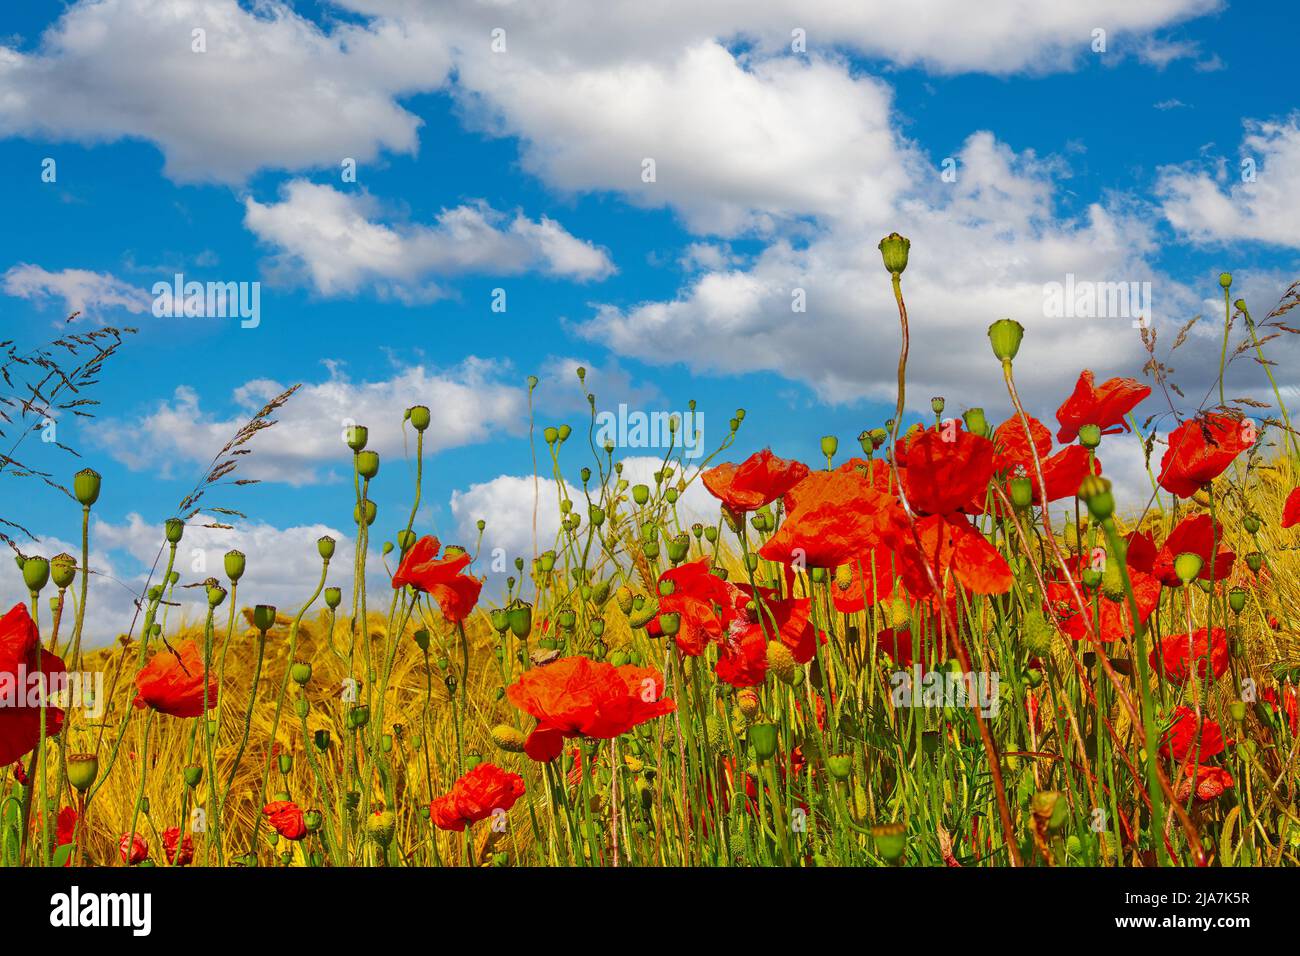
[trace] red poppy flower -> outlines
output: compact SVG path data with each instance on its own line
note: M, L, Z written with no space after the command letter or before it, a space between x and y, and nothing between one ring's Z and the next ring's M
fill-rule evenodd
M676 646L685 654L695 657L702 653L707 645L720 639L734 615L733 586L710 572L710 558L701 558L664 572L659 579L660 583L672 583L672 593L661 596L659 603L661 613L677 613L680 617L679 629L675 637Z
M149 850L148 845L144 838L137 833L128 835L124 834L121 838L119 844L119 852L123 862L130 866L143 862L148 858Z
M1158 484L1179 497L1190 497L1225 471L1235 458L1254 444L1253 429L1247 426L1247 421L1221 414L1209 413L1183 422L1169 436L1167 449L1162 458Z
M994 433L994 442L996 447L995 468L1011 478L1021 475L1030 479L1034 504L1042 505L1042 495L1034 460L1035 451L1042 469L1048 502L1075 496L1083 480L1089 473L1090 463L1093 474L1101 475L1101 462L1081 445L1069 445L1053 455L1051 433L1038 419L1027 416L1033 439L1032 449L1023 424L1017 414L1001 424Z
M665 686L660 672L653 668L629 665L617 666L573 655L527 671L507 691L507 697L513 705L535 717L539 723L526 742L525 751L533 760L546 761L556 758L563 749L563 737L586 736L607 739L615 737L648 720L675 711L675 701L661 698Z
M1198 578L1202 580L1224 580L1230 576L1236 556L1231 550L1224 548L1215 552L1214 547L1216 540L1221 544L1224 539L1222 526L1207 514L1198 514L1184 518L1169 535L1155 559L1152 571L1166 586L1177 587L1183 583L1174 570L1174 561L1177 556L1184 553L1194 553L1201 557L1203 564Z
M194 853L193 838L188 834L181 840L181 832L179 827L170 827L163 833L163 843L165 855L168 862L176 866L186 866L193 861ZM179 853L176 851L179 842Z
M16 782L25 787L28 783L28 777L21 760L17 760L13 765L11 769L11 774Z
M467 825L486 819L498 810L508 811L525 792L524 780L520 775L505 771L490 763L481 763L456 780L448 793L435 799L430 806L430 816L435 825L442 830L461 832Z
M1162 738L1162 754L1177 761L1184 761L1190 753L1199 761L1209 759L1223 752L1224 741L1219 723L1202 717L1199 735L1197 731L1197 718L1193 709L1182 705L1176 709L1172 723Z
M75 809L71 807L63 807L57 816L55 840L57 847L62 847L73 843L75 837L78 815ZM70 852L64 862L63 866L67 867L71 865L73 856Z
M41 699L56 689L65 669L62 659L41 649L39 633L24 604L16 604L0 621L0 698L15 705L0 707L0 766L12 763L33 750L41 738ZM63 709L47 705L44 710L46 736L54 736L62 728Z
M175 654L166 649L160 650L136 676L137 695L134 702L137 708L150 707L158 712L181 718L200 717L209 709L216 706L219 686L217 672L209 666L205 705L204 666L202 654L196 641L190 640L179 645Z
M1184 683L1193 672L1199 680L1206 676L1208 660L1213 676L1216 680L1226 672L1229 664L1229 652L1225 629L1215 627L1210 637L1206 628L1200 628L1191 635L1177 634L1166 636L1149 655L1150 664L1170 680L1180 684Z
M1300 524L1300 487L1296 487L1289 495L1284 504L1281 521L1281 527L1285 529Z
M898 557L903 583L910 594L937 597L925 569L928 564L945 595L951 592L951 578L974 593L983 594L1005 593L1010 589L1013 578L1010 568L1005 559L971 523L969 519L960 514L927 516L917 521L916 530L920 545L919 552L910 533L900 533Z
M1126 594L1101 592L1094 603L1087 591L1079 589L1086 606L1086 613L1080 613L1073 589L1063 581L1054 580L1047 583L1047 603L1056 615L1064 632L1075 641L1088 640L1090 626L1098 642L1108 643L1123 639L1134 633L1133 619ZM1129 576L1138 610L1139 619L1144 623L1149 620L1159 603L1161 592L1160 582L1154 577L1130 566Z
M737 633L728 637L721 646L715 672L719 680L738 688L757 686L764 682L767 670L767 641L761 629L756 626L744 625L733 629Z
M880 601L890 599L894 594L897 569L896 548L891 544L882 544L840 566L830 586L833 604L837 611L850 614L862 611L867 606L876 606Z
M1199 802L1208 802L1220 796L1227 790L1233 788L1234 782L1230 773L1222 768L1214 766L1189 766L1179 781L1175 792L1179 801L1186 801L1191 794L1194 786L1196 798Z
M871 486L877 489L894 495L897 491L892 468L887 461L875 459L869 460L855 457L847 460L834 470L838 472L859 474L866 477Z
M818 471L809 474L784 497L787 519L758 552L765 559L785 564L800 564L805 567L835 568L882 542L905 519L897 502L892 496L873 487L870 480L860 472L834 472Z
M1082 425L1098 425L1103 435L1130 431L1125 416L1150 394L1151 388L1132 379L1124 378L1110 378L1099 387L1095 387L1093 372L1085 369L1080 375L1073 392L1055 413L1060 426L1056 439L1063 444L1074 442Z
M1292 736L1300 732L1300 700L1295 687L1288 683L1281 690L1281 694L1272 687L1265 687L1260 693L1260 699L1270 707L1277 714L1284 715Z
M877 648L884 653L901 668L910 668L913 664L928 662L934 642L932 634L923 633L918 640L912 628L903 629L884 629L877 633Z
M471 562L470 554L464 552L436 557L441 546L437 537L423 536L406 551L392 580L394 590L409 585L427 594L437 602L444 617L452 623L459 623L469 616L477 602L482 586L481 579L461 573Z
M727 507L737 514L757 509L783 496L809 473L809 468L802 463L779 458L768 449L763 449L740 464L724 463L704 472L701 477L706 488Z
M982 511L988 483L994 472L995 445L988 440L957 427L938 427L920 431L901 444L897 463L906 500L913 510L920 514L945 515L957 512L976 513Z
M292 841L302 840L308 834L302 810L293 801L275 801L264 805L263 813L272 827L280 836Z

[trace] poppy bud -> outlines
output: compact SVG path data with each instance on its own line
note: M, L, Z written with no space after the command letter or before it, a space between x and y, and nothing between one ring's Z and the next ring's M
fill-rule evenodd
M777 678L788 685L792 685L798 672L798 665L789 649L779 641L772 641L767 646L766 656L769 670L773 672Z
M1086 448L1093 449L1099 446L1101 439L1101 431L1100 427L1094 424L1086 424L1079 427L1078 432L1078 438L1080 445Z
M895 276L900 276L907 267L910 248L910 240L897 233L893 232L881 240L878 245L886 271Z
M359 475L364 479L368 480L376 477L379 469L379 457L375 451L362 451L356 455L356 465Z
M191 788L197 787L202 780L203 772L202 767L195 764L185 766L182 771L184 780L187 786Z
M906 846L906 826L900 822L881 824L872 827L872 836L875 843L876 849L880 856L893 865L898 865L902 860Z
M777 728L775 724L766 723L764 724L753 724L748 728L747 737L757 757L761 762L769 759L775 754L777 746Z
M1084 586L1090 589L1095 589L1102 583L1102 572L1090 567L1085 567L1082 571L1080 577Z
M572 428L567 424L562 424L558 429L558 439L561 444L565 442L572 432Z
M96 754L68 754L67 759L67 772L69 783L79 792L84 794L93 784L98 774L99 767Z
M328 561L334 556L336 544L335 539L329 536L323 536L317 540L318 553L324 561Z
M50 573L50 564L46 558L39 556L26 557L22 565L22 572L25 585L32 594L38 594L49 581Z
M276 610L275 606L265 605L258 605L255 606L253 620L255 628L264 633L274 626L276 617Z
M1251 571L1255 573L1259 572L1263 564L1264 555L1261 552L1255 551L1245 555L1246 562Z
M559 439L559 430L553 426L547 426L543 433L545 441L547 445L554 445Z
M421 405L417 405L408 410L409 419L413 427L419 432L423 432L429 427L431 419L430 410L425 406Z
M1010 483L1011 501L1016 508L1028 508L1032 502L1033 494L1033 487L1030 479L1023 476L1012 478Z
M75 473L73 484L74 496L84 508L89 508L95 504L99 496L101 487L101 475L92 469L88 468Z
M525 737L518 729L506 724L501 724L493 727L491 731L491 737L498 748L509 753L520 753L524 752Z
M331 735L329 729L317 729L313 735L313 741L318 751L322 752L330 748L331 740Z
M280 753L277 760L279 772L286 776L292 772L293 760L292 755L288 753Z
M310 711L310 705L307 697L298 697L294 703L295 714L301 719L306 718Z
M300 686L304 686L310 681L312 674L312 668L310 663L302 661L297 661L291 666L290 673L292 680Z
M988 335L994 355L1001 361L1005 363L1013 361L1020 347L1024 332L1023 326L1014 320L1008 318L996 321L988 328Z
M345 440L349 448L355 452L361 452L365 447L368 440L368 429L364 426L354 425L348 427L345 431Z
M1243 526L1247 533L1254 535L1260 530L1261 522L1258 516L1253 514L1248 514L1243 519Z
M975 435L983 436L987 433L988 425L984 410L979 407L966 409L962 416L967 431Z
M1184 552L1175 556L1174 563L1174 571L1183 584L1187 584L1198 577L1203 567L1203 558L1198 554L1190 552Z
M387 848L395 835L395 816L392 811L384 810L372 812L367 821L367 835L371 841L382 848Z
M76 559L66 553L61 553L53 558L50 563L52 578L56 586L60 589L66 589L74 582L76 570Z
M1096 475L1087 475L1081 483L1078 492L1078 498L1084 501L1093 519L1099 521L1104 521L1110 518L1114 511L1115 504L1111 488L1111 481Z
M179 543L183 535L184 529L184 522L179 518L174 517L166 520L164 526L166 540L173 545Z
M327 606L332 610L337 608L341 602L341 590L336 587L325 588L324 596Z
M377 516L377 507L374 501L370 500L365 500L365 523L368 527L373 524ZM360 524L362 515L361 508L362 506L358 505L354 507L354 522Z

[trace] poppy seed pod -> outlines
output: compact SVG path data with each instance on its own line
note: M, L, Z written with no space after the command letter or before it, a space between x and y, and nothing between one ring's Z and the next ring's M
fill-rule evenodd
M48 560L41 556L29 556L22 563L22 573L25 585L32 594L38 594L49 581L50 573L50 565Z
M902 860L906 846L906 829L904 824L900 822L895 822L872 826L872 835L878 854L888 862L895 865L899 864Z
M327 606L332 610L337 608L341 602L341 590L336 587L330 587L325 589L324 595Z
M80 754L68 754L67 759L67 775L69 783L80 793L85 793L93 784L97 777L99 768L97 756L93 754L84 753Z
M557 428L553 426L547 426L543 432L544 439L547 445L555 445L559 438L559 432Z
M778 729L774 723L752 724L747 730L747 738L757 757L761 762L773 758L777 748Z
M365 504L365 523L368 527L373 524L377 516L377 507L374 501L366 499ZM360 524L362 515L361 508L362 506L358 505L354 507L354 522Z
M1053 833L1060 831L1068 820L1069 814L1069 803L1059 791L1039 791L1032 796L1030 807L1037 820Z
M894 232L880 240L878 246L885 269L893 276L900 276L907 267L910 248L910 240Z
M429 427L431 420L430 411L426 406L420 405L416 405L409 409L408 413L409 419L413 427L419 432L423 432Z
M226 590L218 585L212 584L207 589L207 598L210 608L217 608L222 604L227 594Z
M644 484L637 484L632 487L633 500L637 505L642 506L648 502L649 496L649 487Z
M279 772L286 776L292 772L293 762L293 758L291 754L285 753L280 753L277 760Z
M931 398L931 406L933 413L937 416L941 416L946 408L946 402L943 396L937 396Z
M323 822L323 813L318 809L308 809L303 812L303 819L304 825L308 832L316 832L321 829Z
M1010 482L1010 495L1013 505L1018 508L1028 508L1032 502L1033 496L1033 486L1030 479L1023 476L1013 478Z
M292 680L300 686L304 686L310 681L312 674L312 668L310 662L298 661L291 666L290 673Z
M1257 573L1261 570L1263 563L1264 556L1261 552L1253 551L1245 555L1247 565L1253 573Z
M524 602L517 602L507 610L508 625L515 637L522 640L530 635L532 624L532 606Z
M194 764L185 766L182 772L184 780L187 786L191 788L197 787L202 780L203 772L201 766Z
M370 480L377 476L379 469L379 457L377 453L373 451L362 451L357 454L356 459L356 466L358 473L363 479Z
M317 540L317 546L318 552L322 559L328 561L334 556L336 544L335 539L329 536L323 536Z
M822 454L829 460L835 455L838 449L838 439L834 436L823 436L820 441L820 449Z
M317 729L313 735L313 742L318 751L322 752L330 748L331 740L331 735L329 729Z
M246 558L244 554L237 550L231 550L224 555L224 568L226 576L233 582L237 582L241 578L245 571L246 565Z
M345 439L346 443L351 450L358 453L364 449L368 441L368 429L364 426L354 425L348 427L345 431Z
M298 697L294 702L294 706L295 714L301 719L306 718L310 711L310 705L308 699L305 697Z
M369 721L369 706L364 704L358 704L351 709L348 713L348 721L351 727L358 728L366 726Z
M1253 514L1248 514L1243 519L1243 527L1249 534L1253 535L1257 534L1261 527L1261 522L1258 516Z
M1023 338L1024 330L1023 326L1014 320L1008 318L996 321L988 328L988 335L995 357L1005 363L1013 361L1017 354Z
M968 408L964 413L962 417L968 432L975 435L983 436L987 434L988 429L988 425L984 409L979 407Z
M565 442L572 432L572 428L567 424L562 424L558 429L558 439L561 444Z
M1222 272L1219 277L1219 283L1221 287L1226 290L1230 288L1232 283L1232 278L1231 274L1227 272Z
M1191 552L1184 552L1175 556L1173 565L1175 573L1184 585L1198 578L1205 562L1201 555Z
M674 612L659 614L658 619L660 630L663 635L671 637L676 635L680 629L680 614Z
M839 754L837 755L829 755L826 759L826 765L829 772L832 777L837 780L843 780L847 779L850 773L852 760L851 755L845 754Z
M1244 608L1247 593L1243 588L1235 587L1230 590L1228 595L1230 608L1234 613L1239 614Z
M259 604L255 606L253 617L253 623L256 629L264 633L269 630L274 626L276 618L276 606L264 605Z
M88 468L80 471L74 475L73 488L74 496L84 508L89 508L95 504L100 493L102 479L100 474L92 469Z
M182 538L184 530L184 523L181 518L174 517L166 520L164 527L166 540L173 545L179 543Z
M50 562L52 580L58 589L66 589L74 582L76 571L76 559L66 553L61 553L53 558Z
M1094 424L1086 424L1080 426L1078 430L1078 441L1084 448L1093 449L1099 446L1102 435L1100 427Z

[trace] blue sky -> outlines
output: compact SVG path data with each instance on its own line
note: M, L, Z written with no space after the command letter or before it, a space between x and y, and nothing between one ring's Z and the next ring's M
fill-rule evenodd
M223 496L250 518L229 540L261 546L269 598L289 604L312 572L286 569L321 529L344 530L352 506L340 429L350 413L373 429L385 461L377 491L382 525L401 526L410 490L398 428L404 407L429 403L440 448L427 467L422 527L458 541L481 515L493 524L488 541L519 551L520 476L530 475L522 386L528 374L540 375L538 423L580 422L585 406L570 368L583 363L600 408L679 411L696 399L710 447L737 406L748 410L733 459L769 444L780 454L816 462L820 435L838 435L843 455L891 412L897 324L874 242L894 228L915 239L907 277L914 333L913 413L942 393L953 410L985 404L996 422L1007 409L982 333L991 320L1011 314L1028 327L1022 379L1037 412L1048 417L1082 369L1137 376L1143 359L1130 323L1110 316L1069 323L1042 315L1042 286L1069 273L1094 281L1151 281L1157 328L1174 328L1215 303L1217 273L1229 267L1259 317L1300 272L1300 134L1291 78L1294 5L1170 0L1138 5L1105 1L1011 16L1012 3L991 2L973 24L947 1L851 10L857 4L662 5L660 16L635 4L422 4L391 0L256 5L225 0L8 5L0 15L0 216L0 336L30 348L59 334L66 311L83 306L78 332L109 324L139 328L97 385L98 418L59 421L59 436L105 475L100 560L124 584L103 595L107 630L167 518L229 432L277 386L305 383L278 427L258 438L251 471L264 482ZM261 283L260 324L247 330L232 318L156 318L150 311L153 284L181 271L188 280ZM23 549L45 552L76 537L78 510L54 493L0 474L7 512L48 540ZM1192 411L1216 355L1209 327L1178 364ZM18 457L63 476L83 464L30 439ZM1237 394L1259 394L1257 369L1235 369ZM1141 470L1132 454L1109 469L1123 481ZM805 289L807 312L791 313L791 289ZM340 177L344 157L358 158L356 183ZM656 159L656 182L641 181L643 157ZM508 310L492 312L493 289L505 289ZM1256 162L1256 180L1241 182L1241 159ZM791 30L806 30L806 49L791 50ZM1106 29L1106 51L1093 50L1093 28ZM955 159L956 183L939 176L947 157ZM56 161L56 181L42 181L44 159ZM570 476L587 460L566 453Z

